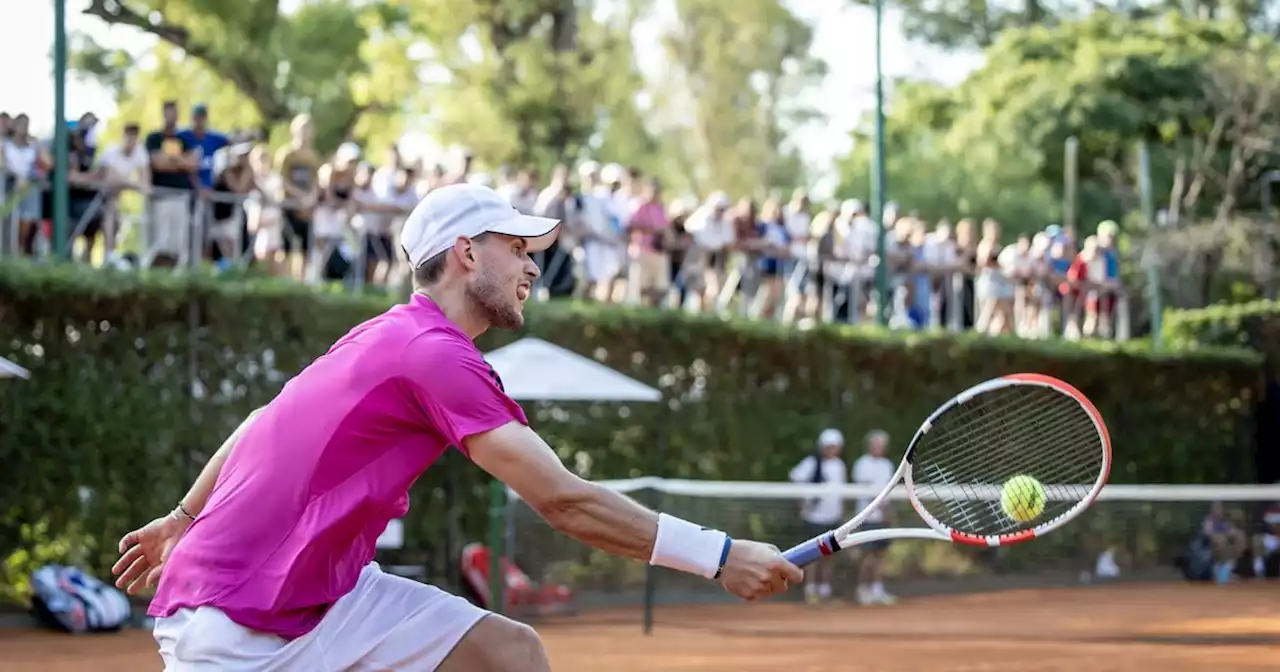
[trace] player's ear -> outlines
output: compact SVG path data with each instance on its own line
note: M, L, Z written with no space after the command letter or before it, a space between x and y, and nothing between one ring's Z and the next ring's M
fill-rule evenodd
M465 268L469 270L474 268L476 264L476 252L475 248L476 244L472 239L463 236L459 236L455 241L454 247L454 251L459 261Z

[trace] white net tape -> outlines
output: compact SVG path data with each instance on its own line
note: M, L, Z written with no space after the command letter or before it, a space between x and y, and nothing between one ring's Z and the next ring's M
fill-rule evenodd
M716 481L642 477L630 479L601 480L596 483L620 493L632 495L645 491L692 497L802 500L816 497L837 495L846 500L872 498L880 492L878 488L855 484L837 485L742 481ZM1280 501L1280 485L1235 485L1218 484L1196 485L1144 484L1140 485L1107 485L1101 491L1098 501L1171 502L1241 502ZM971 497L975 499L1000 499L1001 485L955 486L954 491L933 485L932 492L918 491L920 499ZM906 487L899 484L889 497L895 500L907 500ZM1056 489L1049 484L1044 484L1049 498ZM508 496L518 500L518 494L508 488Z

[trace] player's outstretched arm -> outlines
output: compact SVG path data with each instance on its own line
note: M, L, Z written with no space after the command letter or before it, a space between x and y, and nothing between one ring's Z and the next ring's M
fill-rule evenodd
M124 535L119 542L120 557L111 570L117 575L116 586L134 595L141 589L153 587L157 584L167 558L196 515L204 508L225 463L232 451L261 409L252 412L224 442L205 466L188 492L172 512Z
M759 599L785 590L788 583L802 581L802 571L782 557L777 548L755 542L729 539L723 532L705 528L669 515L656 513L625 496L581 478L569 471L545 442L523 423L513 422L463 440L471 460L511 488L554 528L588 545L612 553L719 580L728 591L745 599Z

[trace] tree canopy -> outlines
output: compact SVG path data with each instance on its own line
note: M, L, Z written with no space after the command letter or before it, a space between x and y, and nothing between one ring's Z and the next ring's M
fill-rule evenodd
M784 138L790 127L814 119L814 112L794 105L794 93L822 73L822 65L808 55L813 32L778 0L747 0L729 5L708 0L678 0L674 16L659 16L650 0L310 0L285 11L277 0L92 0L84 12L111 26L148 34L161 43L152 53L129 53L105 48L83 35L73 36L72 67L115 88L123 118L155 122L162 100L209 104L212 118L224 127L260 128L280 140L291 116L306 111L315 121L319 147L330 150L345 139L358 139L374 152L411 130L429 133L444 145L465 145L482 164L549 165L587 155L631 164L687 190L719 188L745 193L766 182L786 186L803 182L802 165ZM655 26L660 65L643 72L633 34L638 23Z
M1100 10L1080 21L1005 30L988 50L985 65L956 87L903 81L894 88L887 126L889 196L930 216L993 216L1021 229L1040 227L1062 217L1065 180L1065 148L1068 137L1078 139L1080 222L1089 228L1100 219L1121 219L1137 209L1136 145L1141 140L1149 145L1157 201L1176 214L1227 220L1243 206L1256 206L1258 176L1273 162L1276 124L1280 119L1280 52L1274 42L1238 23L1187 18L1177 13L1137 20ZM872 143L860 142L844 163L843 192L865 195Z

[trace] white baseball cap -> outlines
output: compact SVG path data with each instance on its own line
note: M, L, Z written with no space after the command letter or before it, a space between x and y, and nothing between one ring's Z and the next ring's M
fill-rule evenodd
M554 242L560 221L556 219L524 215L492 189L486 186L465 183L439 187L429 192L412 211L404 223L400 237L402 246L412 268L417 268L430 259L452 247L458 237L473 237L492 232L526 239L530 253L544 250Z
M823 430L820 434L817 442L819 446L829 446L833 445L844 446L844 437L840 430L832 428L828 428Z

